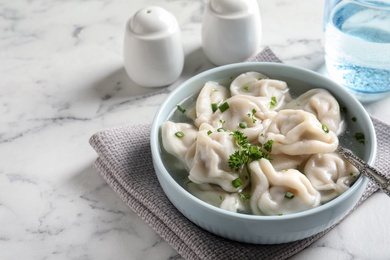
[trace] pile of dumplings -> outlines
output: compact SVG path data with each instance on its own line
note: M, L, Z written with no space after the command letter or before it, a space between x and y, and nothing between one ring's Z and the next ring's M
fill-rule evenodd
M359 175L358 170L340 156L336 151L339 142L338 137L343 130L344 125L337 100L325 89L312 89L293 99L286 82L269 78L259 72L247 72L236 77L230 84L230 88L215 82L207 82L201 90L192 108L187 108L185 113L193 123L167 121L162 124L161 130L163 147L170 154L177 158L188 173L188 182L184 185L193 195L210 204L230 211L248 214L272 216L292 214L314 208L331 200L343 193L354 183ZM248 138L249 143L261 147L270 140L273 142L269 157L251 161L249 166L236 171L229 167L228 158L240 148L231 132L240 131ZM238 177L241 181L239 186L233 184Z

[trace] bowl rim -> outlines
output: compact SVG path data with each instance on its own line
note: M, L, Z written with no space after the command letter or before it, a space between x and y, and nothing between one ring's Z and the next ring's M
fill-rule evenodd
M354 192L362 186L366 187L369 181L367 177L361 174L352 187L337 197L330 201L315 208L295 213L288 214L281 216L273 216L253 215L234 212L219 208L208 203L196 197L182 187L169 173L163 164L161 159L157 160L154 158L160 158L160 149L159 142L160 124L158 120L165 109L170 103L173 98L191 83L199 80L211 74L233 69L249 67L258 67L257 71L261 73L261 66L277 69L283 67L292 71L296 71L312 77L316 77L328 85L333 86L329 88L338 91L342 96L346 96L342 101L352 102L352 106L355 106L363 112L358 116L362 116L364 121L368 123L368 127L369 134L372 138L368 148L370 152L367 164L374 165L377 149L377 143L375 129L371 119L361 103L350 93L347 90L331 79L314 71L298 66L272 62L244 62L225 65L206 70L188 79L175 88L164 100L160 105L155 115L151 126L150 137L150 143L154 167L158 167L161 173L161 177L163 177L173 185L172 187L183 196L210 211L230 217L248 221L258 220L267 221L271 221L290 220L305 217L323 212L335 206L343 200L353 196Z

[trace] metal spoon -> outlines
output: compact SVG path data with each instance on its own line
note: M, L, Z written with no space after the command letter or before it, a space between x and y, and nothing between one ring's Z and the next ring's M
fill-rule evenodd
M383 192L389 196L390 196L390 178L385 175L377 170L373 167L369 165L361 159L354 154L353 153L353 152L343 147L339 146L337 150L337 152L341 155L354 166L363 174L366 176L376 184Z

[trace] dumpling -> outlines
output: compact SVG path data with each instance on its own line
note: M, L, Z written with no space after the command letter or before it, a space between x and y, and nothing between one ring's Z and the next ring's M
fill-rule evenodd
M222 127L232 131L239 130L247 136L250 142L257 141L258 136L263 129L271 122L271 119L278 113L269 108L269 102L267 98L262 98L243 95L237 95L225 100L229 107L227 110L222 111L218 110L211 116L210 123L214 128L218 128ZM245 124L244 128L241 124Z
M342 123L339 104L335 98L326 90L322 89L311 89L292 101L287 104L285 108L296 109L301 109L311 113L315 115L321 123L327 126L327 128L337 134L339 134L342 130Z
M215 185L205 184L198 184L190 182L186 186L189 192L201 200L212 205L229 211L236 212L248 212L248 202L240 198L238 193L229 193L225 191L219 187Z
M281 171L275 171L270 161L263 158L250 164L252 182L255 185L250 200L251 211L256 214L267 215L281 215L290 214L303 211L314 208L320 205L320 195L316 189L314 189L309 180L300 172L298 170L292 169Z
M261 207L259 204L261 197L269 188L269 184L268 180L266 176L261 169L261 167L259 161L255 161L251 163L250 162L249 166L251 173L251 187L250 204L250 208L252 212L252 214L257 215L264 215L266 214L262 212Z
M265 75L261 73L257 72L248 72L241 74L234 79L231 84L230 87L231 94L232 96L242 94L248 94L251 92L248 87L249 85L262 79L267 79L269 78Z
M217 83L213 82L207 82L204 86L199 94L197 99L195 108L196 114L195 124L198 128L202 123L209 123L210 117L214 112L212 106L218 106L229 97L228 89L221 85Z
M163 146L166 151L179 159L184 163L186 153L189 148L195 141L198 130L195 126L185 123L176 123L169 121L165 121L167 122L163 122L161 129L162 133L162 140Z
M235 79L231 84L230 88L232 96L237 95L248 95L258 97L268 97L270 106L272 109L277 110L281 108L287 102L291 100L289 93L289 89L287 83L279 80L269 79L265 76L259 73L253 72L242 74Z
M360 174L356 168L344 159L337 153L328 153L324 154L318 154L311 156L304 167L303 172L311 182L314 188L320 192L321 196L321 202L324 203L333 199L343 193L350 188Z
M323 127L323 126L313 114L302 110L297 110L286 109L279 111L265 131L259 135L259 142L263 144L270 140L274 141L272 148L271 154L278 154L299 155L332 152L336 150L338 145L338 139L335 133Z
M280 171L290 169L299 169L304 166L305 162L307 161L310 156L311 155L297 155L277 154L271 154L270 157L273 166L276 171Z
M250 85L247 93L241 93L243 94L267 97L271 98L270 103L271 107L276 110L280 109L284 106L286 102L290 102L291 98L289 94L289 89L286 82L277 80L269 79L263 79L257 81Z
M237 173L230 169L227 161L230 155L234 153L238 148L234 139L230 132L218 131L205 123L201 125L194 144L193 157L194 158L186 160L189 171L189 179L197 184L206 183L214 184L219 186L224 190L228 192L236 192L241 190L246 187L249 182L249 178L244 170L239 173ZM239 178L243 184L236 186L233 183Z

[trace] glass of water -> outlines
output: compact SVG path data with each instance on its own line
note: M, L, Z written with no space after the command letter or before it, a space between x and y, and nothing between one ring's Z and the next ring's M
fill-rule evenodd
M390 0L326 0L324 18L324 41L326 66L329 74L335 81L349 89L361 102L369 102L378 100L387 96L390 94Z

